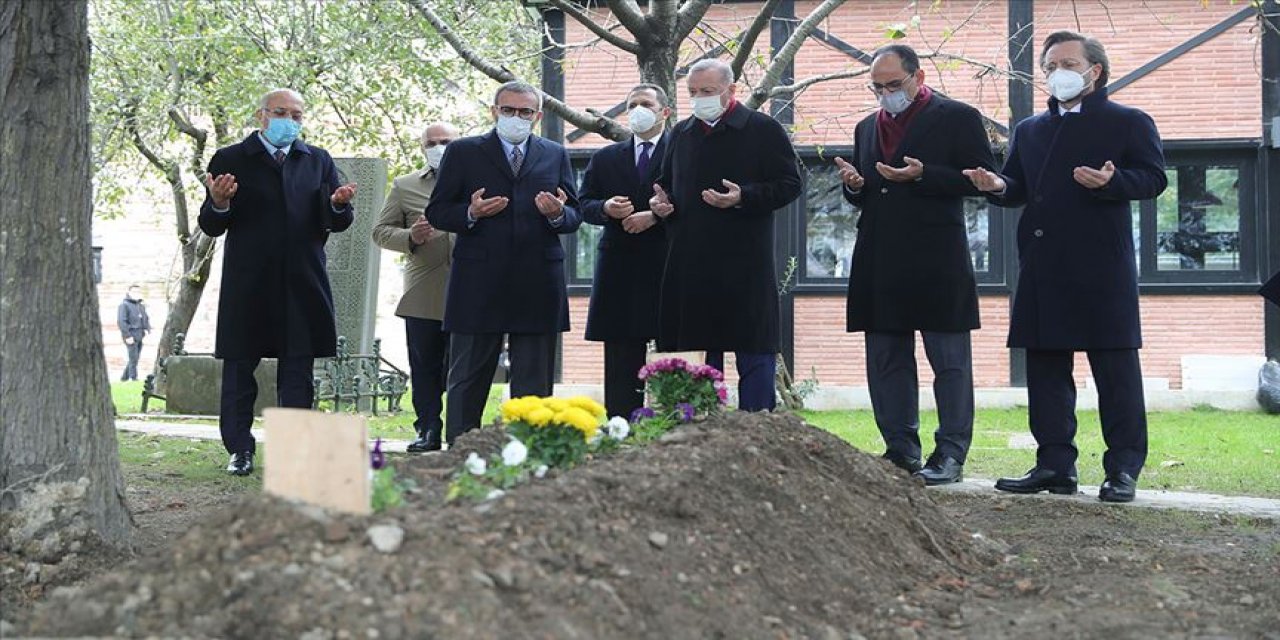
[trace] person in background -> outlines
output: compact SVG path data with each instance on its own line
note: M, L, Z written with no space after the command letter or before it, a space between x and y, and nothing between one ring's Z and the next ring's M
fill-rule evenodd
M127 350L127 362L121 380L126 381L137 380L137 366L143 346L143 339L151 330L149 318L141 297L141 289L137 284L129 285L124 298L117 309L117 325Z

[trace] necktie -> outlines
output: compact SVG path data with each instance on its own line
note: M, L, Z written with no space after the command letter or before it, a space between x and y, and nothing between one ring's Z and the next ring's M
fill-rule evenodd
M645 141L641 143L641 149L639 157L636 163L636 168L638 176L642 179L646 178L651 160L651 155L653 143Z
M278 164L283 165L286 158L286 154L281 150L277 150L274 155L275 160Z
M510 161L513 174L518 176L523 162L523 154L519 146L514 146L511 153Z

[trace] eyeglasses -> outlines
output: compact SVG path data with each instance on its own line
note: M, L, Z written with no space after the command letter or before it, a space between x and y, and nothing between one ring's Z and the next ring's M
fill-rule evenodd
M453 140L449 139L445 139L443 140L429 140L423 143L424 148L429 148L437 146L445 146Z
M518 116L523 119L530 120L538 113L538 110L531 108L518 108L506 106L497 106L499 114L505 117L509 117Z
M276 118L290 118L296 121L301 122L303 118L303 111L292 111L288 109L280 107L276 108L266 110L270 115Z
M901 79L883 84L873 82L866 85L871 92L878 95L885 92L895 92L903 88L904 83L911 79L914 75L909 75Z

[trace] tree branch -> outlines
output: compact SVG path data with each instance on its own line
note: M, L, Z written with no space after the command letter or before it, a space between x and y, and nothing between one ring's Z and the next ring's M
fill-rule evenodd
M551 5L559 9L576 20L603 40L616 47L629 53L636 54L641 50L638 43L627 40L615 34L608 28L595 21L576 5L566 0L551 0Z
M746 105L755 110L766 100L772 88L777 85L784 69L790 65L801 46L821 21L825 20L835 9L844 4L845 0L825 0L802 20L768 66L760 83L752 93Z
M738 49L731 63L731 67L735 78L741 78L743 69L746 63L750 58L757 39L764 28L770 24L774 11L780 0L767 0L755 17L753 21L740 37L738 43Z
M711 0L687 0L677 13L677 21L674 42L680 43L684 41L696 26L700 23L712 4Z
M858 77L869 73L870 67L863 67L858 69L818 75L807 78L789 85L781 85L772 87L768 92L767 99L773 98L782 95L798 93L815 84L828 81Z
M652 34L643 13L635 0L607 0L606 4L611 12L626 29L636 38L637 42L645 42Z
M663 34L669 34L674 32L674 28L676 24L677 13L677 0L649 0L649 22L660 27Z
M169 119L173 122L180 132L194 139L194 145L192 155L192 170L194 175L202 176L204 172L202 162L208 136L206 130L194 126L184 113L175 106L171 106L167 112Z

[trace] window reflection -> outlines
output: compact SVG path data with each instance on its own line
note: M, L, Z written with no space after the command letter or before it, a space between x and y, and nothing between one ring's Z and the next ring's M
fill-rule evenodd
M1157 199L1157 218L1156 231L1157 269L1163 271L1196 270L1238 270L1240 266L1239 168L1235 166L1220 166L1201 164L1186 164L1166 169L1169 186Z

